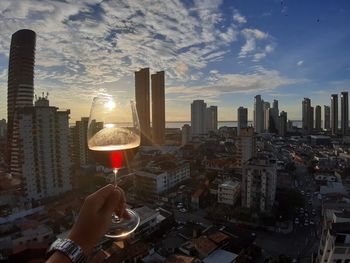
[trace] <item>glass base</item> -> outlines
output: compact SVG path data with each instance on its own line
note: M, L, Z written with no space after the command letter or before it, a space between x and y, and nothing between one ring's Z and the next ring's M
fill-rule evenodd
M127 214L128 214L127 218L119 218L113 214L110 227L105 236L111 238L115 238L124 237L130 234L135 231L138 226L140 222L140 218L137 213L129 209L126 209Z

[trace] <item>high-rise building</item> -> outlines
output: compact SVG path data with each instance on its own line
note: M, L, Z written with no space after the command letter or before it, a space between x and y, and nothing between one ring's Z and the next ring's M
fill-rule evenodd
M246 128L242 128L241 127L239 136L237 136L235 142L236 150L234 156L235 161L236 159L236 166L238 169L242 169L243 164L251 158L255 156L256 152L256 139L255 135L254 130L251 126Z
M160 71L155 74L151 74L152 88L152 142L157 145L164 145L165 139L165 76L164 71Z
M7 124L5 119L1 119L3 120L0 120L0 139L1 139L5 138L7 131L6 133L7 129Z
M349 111L348 92L341 92L341 134L343 135L347 134L349 127Z
M317 132L321 131L321 106L319 105L318 104L315 108L315 127L316 131L319 131Z
M211 106L206 109L207 128L207 131L216 131L218 126L218 119L217 106Z
M302 128L305 134L311 134L313 127L313 114L311 104L311 100L308 98L304 98L303 102L302 103Z
M187 124L185 124L184 126L183 124L182 131L182 144L181 144L182 146L185 145L192 140L192 135L191 126Z
M272 122L273 120L273 124L276 130L277 128L278 130L279 125L278 120L279 122L279 115L278 100L273 100L273 105L270 112L270 118L273 119L269 121Z
M314 128L314 107L310 107L310 118L311 132L311 134Z
M20 153L19 166L17 168L22 175L23 194L29 199L36 200L58 195L71 190L71 176L70 172L71 162L69 152L69 128L68 123L70 110L59 111L57 107L50 106L47 97L41 97L35 102L35 106L25 107L18 110L19 149Z
M284 137L286 136L287 132L287 112L281 111L278 122L279 126L278 131L279 136Z
M253 210L262 212L269 211L272 209L275 199L277 179L277 175L276 160L271 157L260 154L256 157L252 158L243 165L242 184L242 206L249 208Z
M75 126L71 128L71 139L72 137L71 146L72 160L74 164L76 167L80 167L88 164L90 160L89 159L89 151L87 141L87 134L89 118L87 117L82 117L80 121L76 121Z
M17 169L21 160L20 153L17 145L19 136L16 112L21 108L33 105L34 87L34 71L35 55L36 35L34 31L24 29L16 32L12 35L9 59L8 76L7 115L8 113L7 140L7 161L9 166L9 170L13 176L19 176L21 175Z
M323 126L325 130L330 130L330 107L326 105L324 105L324 126Z
M206 117L206 110L207 106L204 100L194 100L191 105L191 120L192 134L195 135L200 135L208 133L206 128L207 126Z
M223 204L232 206L235 205L235 204L239 197L241 186L240 182L237 180L228 180L218 185L217 195L218 197L217 201L219 204Z
M262 133L264 130L264 117L263 104L263 100L261 99L261 95L256 95L254 99L254 126L255 132L260 133Z
M237 111L237 117L238 123L237 130L238 136L240 133L240 129L249 127L248 126L248 109L243 107L239 107Z
M263 128L265 132L269 132L270 113L271 109L270 107L270 103L264 101L263 104L264 121L264 128Z
M331 97L331 119L330 117L331 123L331 128L332 134L337 134L338 130L338 95L336 94L332 94Z
M135 94L136 106L138 114L140 124L141 134L141 145L149 145L151 141L150 115L150 77L149 68L144 68L135 72Z

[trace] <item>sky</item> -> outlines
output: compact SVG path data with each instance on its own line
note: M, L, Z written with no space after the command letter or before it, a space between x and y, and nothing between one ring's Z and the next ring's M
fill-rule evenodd
M252 119L254 96L260 93L265 101L279 100L279 109L288 112L288 119L301 120L301 102L304 97L310 97L313 105L330 105L330 94L350 90L350 2L346 0L316 0L312 1L282 0L183 0L62 0L58 1L42 0L0 0L0 118L6 118L7 77L9 49L12 34L20 29L27 28L37 32L35 72L35 94L49 93L50 104L71 111L71 122L89 114L92 98L102 90L111 94L121 101L134 98L134 71L148 66L152 73L162 70L166 71L166 121L190 121L190 103L195 99L204 99L208 105L218 105L218 120L236 120L238 106L248 107L249 119Z

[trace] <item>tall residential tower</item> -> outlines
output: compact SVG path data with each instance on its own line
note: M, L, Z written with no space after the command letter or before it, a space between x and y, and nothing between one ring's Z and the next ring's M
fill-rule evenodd
M155 74L151 74L152 90L152 142L157 145L164 145L165 139L165 76L164 71L160 71Z
M341 92L341 133L342 135L346 135L348 131L349 127L349 113L348 96L348 92Z

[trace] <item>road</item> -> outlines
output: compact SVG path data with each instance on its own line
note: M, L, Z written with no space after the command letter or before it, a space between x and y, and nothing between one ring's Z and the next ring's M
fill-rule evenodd
M317 236L317 231L320 227L320 223L321 205L315 194L316 186L309 174L306 166L300 165L296 165L296 178L298 185L297 190L304 191L305 197L305 203L304 208L305 212L308 212L308 220L312 219L315 223L315 225L304 225L305 219L305 215L297 214L294 216L299 218L300 222L299 224L294 224L293 232L289 234L283 234L264 231L260 231L256 233L257 235L256 244L262 247L264 254L268 256L280 255L281 254L295 258L300 258L307 257L317 250L319 243L319 239ZM312 215L312 210L315 209L315 215ZM308 192L310 193L310 197L306 196ZM309 204L309 200L312 200L312 204Z

